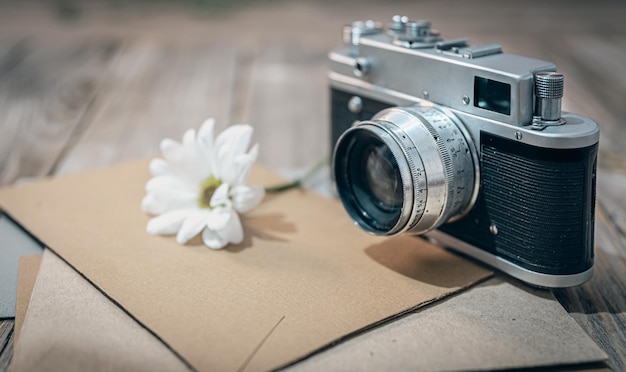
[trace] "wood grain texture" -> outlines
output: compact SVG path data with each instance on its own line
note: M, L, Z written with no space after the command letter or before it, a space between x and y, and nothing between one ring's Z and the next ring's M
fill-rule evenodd
M573 288L554 290L555 295L565 308L611 357L608 365L615 370L624 370L626 366L626 299L624 295L626 291L626 286L622 276L626 269L626 261L624 254L623 238L615 234L610 227L611 223L606 212L600 204L597 209L595 270L593 278L588 282L581 286Z
M340 26L356 19L387 19L396 12L430 20L448 38L470 36L473 43L501 43L505 51L553 61L566 76L564 109L592 117L601 125L596 232L596 265L594 279L580 287L554 291L560 302L597 343L610 355L609 368L626 371L626 203L623 195L626 183L626 132L625 128L626 108L626 5L621 1L570 2L532 0L521 2L447 0L418 2L344 2L322 1L239 3L225 8L210 0L206 6L150 6L142 2L121 5L78 3L68 19L48 5L17 6L0 2L0 184L13 183L17 178L71 172L157 153L159 140L165 137L180 138L185 128L197 127L207 115L218 118L218 130L233 122L249 122L255 126L254 140L261 144L260 161L274 168L308 167L329 152L326 52L341 42ZM0 370L5 369L12 353L12 322L0 320Z
M90 124L81 134L56 169L56 173L64 173L157 154L160 140L166 137L180 140L185 129L197 127L208 117L214 117L218 124L216 129L220 130L228 124L233 86L236 50L228 45L186 45L162 44L149 41L140 41L127 44L107 68L104 77L101 91L88 113ZM207 71L217 71L209 75Z
M27 42L19 42L8 51L0 63L0 108L0 133L0 183L11 183L20 177L45 175L49 173L64 150L73 131L81 125L81 119L92 101L101 78L100 71L115 52L117 43L110 41L91 40L83 42L59 43L52 45Z
M329 137L322 135L330 132L326 74L327 70L327 50L307 48L299 44L281 43L279 44L267 44L257 49L251 71L247 94L247 105L242 116L244 122L253 123L255 130L255 137L262 147L259 161L280 168L291 168L301 166L312 166L329 153Z
M0 320L0 371L4 371L8 369L13 353L13 337L14 320L10 319Z

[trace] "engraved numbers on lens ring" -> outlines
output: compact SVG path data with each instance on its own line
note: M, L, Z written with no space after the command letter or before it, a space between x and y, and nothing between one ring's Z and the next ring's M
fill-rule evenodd
M463 176L467 170L466 157L462 156L471 152L464 136L456 124L449 116L435 108L429 107L427 108L415 108L419 115L424 119L423 124L427 129L430 126L433 130L429 130L438 144L440 156L444 164L444 171L449 176ZM452 203L450 207L455 210L460 207L463 202L463 194L468 190L457 177L448 177L447 183L448 191L447 189L448 202L453 199Z
M462 134L458 129L455 123L452 122L450 118L443 113L431 108L426 110L420 109L420 113L423 117L431 122L433 126L437 126L438 130L447 130L451 127L451 137L446 138L446 143L452 157L458 157L458 153L469 153L469 149L467 146Z

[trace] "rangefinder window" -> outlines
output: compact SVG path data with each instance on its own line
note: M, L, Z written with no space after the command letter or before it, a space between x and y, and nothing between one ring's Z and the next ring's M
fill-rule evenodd
M474 105L477 107L502 114L510 115L511 105L511 86L508 84L493 80L476 76L475 78L474 91Z

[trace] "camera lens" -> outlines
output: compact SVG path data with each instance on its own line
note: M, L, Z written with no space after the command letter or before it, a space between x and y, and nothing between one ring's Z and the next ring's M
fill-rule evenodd
M349 205L348 210L353 219L361 225L379 233L390 230L396 224L400 216L404 197L403 192L403 184L398 163L392 152L382 139L368 131L353 131L344 142L348 156L340 158L342 177L336 179L339 185L338 189L343 196L342 200Z
M389 148L383 143L372 143L366 149L364 167L362 171L365 175L365 190L372 196L372 200L379 205L382 209L390 211L398 210L402 205L403 194L402 193L402 181L400 177L397 164Z
M452 114L440 108L428 107L394 108L385 110L376 115L372 120L361 122L344 133L337 142L334 155L333 170L338 194L347 212L359 227L371 233L378 235L395 235L403 232L424 233L466 213L473 205L478 193L477 180L478 164L475 150L461 123Z

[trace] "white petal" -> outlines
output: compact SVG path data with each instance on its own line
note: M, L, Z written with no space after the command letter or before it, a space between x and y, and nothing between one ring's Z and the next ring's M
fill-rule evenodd
M217 164L219 168L220 178L225 182L232 184L236 181L237 171L235 164L235 159L240 155L245 153L251 138L253 130L251 126L243 124L230 126L217 137L215 144L215 151Z
M199 184L205 180L210 176L210 168L205 156L204 152L200 150L200 146L197 141L195 129L188 129L183 136L184 160L179 163L178 165L182 172L184 178L195 184Z
M185 218L193 212L193 209L178 209L163 214L150 220L147 225L147 233L154 235L166 235L175 234L181 226Z
M191 239L200 233L207 225L208 218L211 213L209 210L197 210L186 217L179 230L176 239L179 244L184 244Z
M152 214L153 215L157 215L161 214L165 212L163 206L159 203L154 194L148 194L142 199L141 206L141 210L146 213Z
M248 154L243 154L238 156L235 160L234 166L236 170L233 182L233 186L245 185L247 183L249 175L254 159Z
M168 164L169 174L175 175L182 179L192 183L200 183L205 175L202 172L202 164L195 140L195 131L191 129L185 132L183 136L183 144L170 139L164 139L161 143L161 152Z
M205 245L212 249L220 249L224 247L228 244L228 241L220 236L217 232L207 229L205 229L202 234L202 238Z
M219 148L223 146L228 146L233 156L245 153L250 141L254 129L249 124L236 124L228 127L217 136L214 147Z
M156 177L157 176L165 175L170 173L168 165L168 163L164 160L160 158L156 158L151 160L149 167L151 174Z
M240 219L237 213L233 210L231 210L231 216L228 223L225 228L217 231L220 236L229 242L235 244L240 244L243 240L243 230Z
M184 132L182 139L182 143L183 147L189 147L195 144L195 130L193 129L189 129Z
M167 138L162 140L160 145L160 149L163 156L167 161L171 162L175 162L179 161L182 157L183 148L181 144L171 139Z
M208 217L206 225L209 230L216 231L223 229L227 226L231 218L232 212L229 208L214 208Z
M153 193L166 196L169 194L176 195L180 197L189 197L193 198L197 197L198 193L197 187L192 185L189 183L184 181L177 177L169 175L165 175L152 178L146 184L146 191L149 193Z
M213 118L207 118L203 123L200 128L198 133L198 137L204 139L210 139L211 143L213 140L213 132L215 123L215 119Z
M254 144L248 153L253 160L253 162L257 160L258 156L259 148L259 144L257 143L255 144Z
M215 173L216 168L214 155L213 151L214 147L213 140L213 134L215 122L214 118L209 118L203 123L199 130L197 138L198 148L201 158L204 162L203 176L205 179L212 175L216 178L220 178Z
M203 147L209 149L213 149L213 143L215 120L212 118L207 118L204 122L200 128L198 133L198 137L197 139L199 144Z
M232 188L230 194L232 198L233 207L237 212L241 213L245 213L251 210L257 206L261 201L265 195L265 191L263 187L259 186L247 186L243 185Z
M234 177L232 185L234 186L245 185L248 181L250 171L254 162L255 162L258 155L258 144L255 144L250 151L246 154L241 154L236 157L234 166L236 170Z
M226 207L230 208L231 202L229 199L229 184L223 182L214 192L211 198L210 202L210 206L214 208L219 207Z
M165 196L152 193L148 193L142 200L141 207L142 211L154 215L159 215L176 209L197 208L197 201L195 197L190 198L183 194L168 194Z
M229 243L238 244L243 241L243 229L238 215L231 209L229 213L228 223L223 228L215 230L208 228L204 230L202 235L203 241L207 246L213 249L221 249Z

